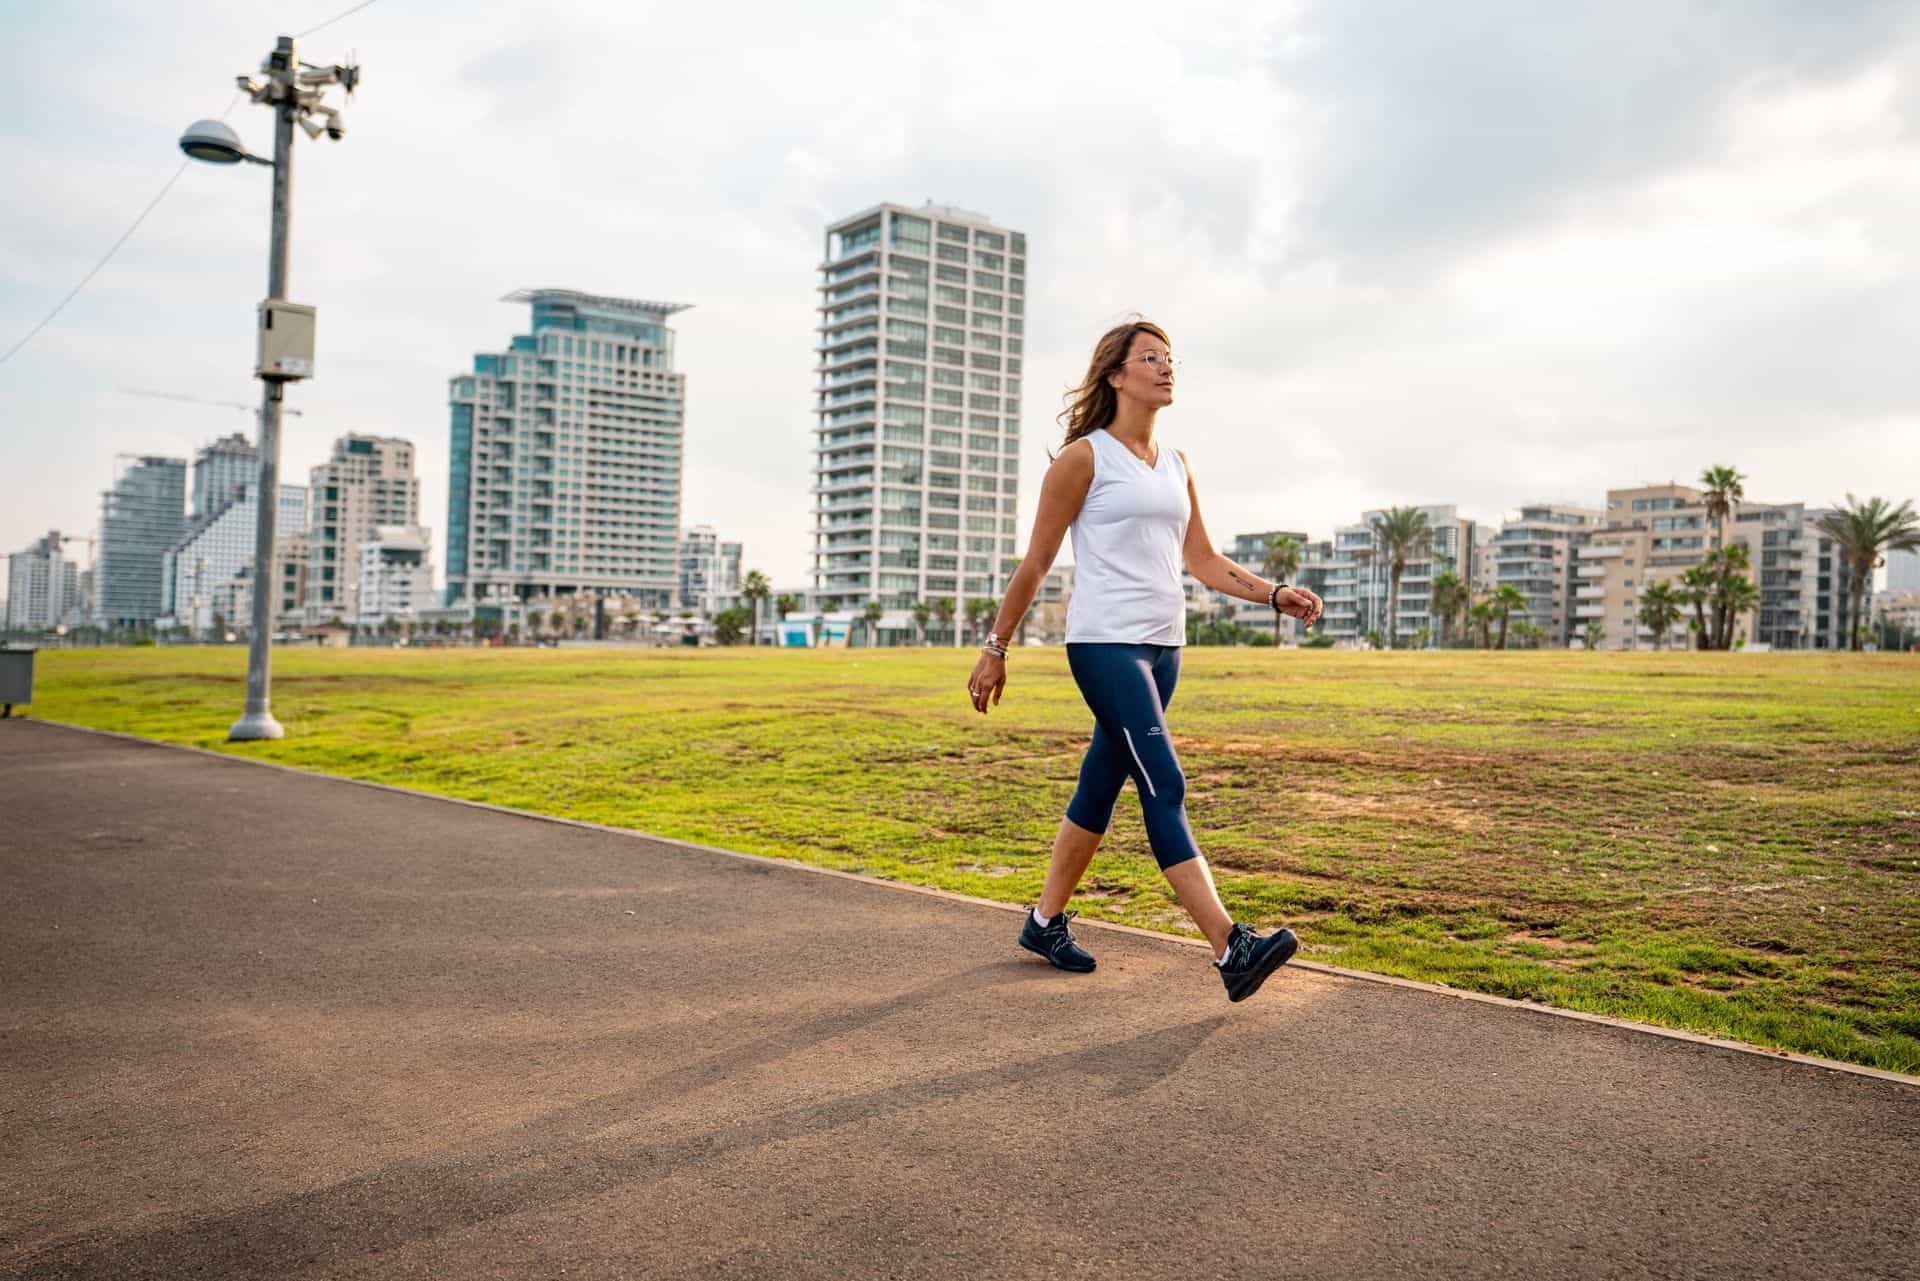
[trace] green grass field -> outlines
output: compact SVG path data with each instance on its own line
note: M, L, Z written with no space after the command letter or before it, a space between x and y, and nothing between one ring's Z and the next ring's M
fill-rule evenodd
M1188 777L1191 820L1236 917L1295 928L1310 958L1903 1071L1920 1072L1920 666L1901 656L1412 652L1408 654L1192 648L1169 717ZM228 745L223 736L245 701L243 649L43 651L34 715L1010 901L1033 901L1091 724L1058 649L1016 652L1006 701L982 719L963 694L974 651L284 650L275 656L274 710L290 733L281 743ZM1075 905L1088 916L1190 933L1151 859L1130 787Z

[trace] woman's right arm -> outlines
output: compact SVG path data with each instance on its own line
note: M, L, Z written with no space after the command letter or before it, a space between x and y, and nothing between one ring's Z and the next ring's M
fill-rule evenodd
M1011 636L1031 606L1067 532L1085 500L1094 475L1092 443L1083 438L1066 447L1051 464L1043 480L1035 523L1026 555L1009 580L992 631L1003 639Z

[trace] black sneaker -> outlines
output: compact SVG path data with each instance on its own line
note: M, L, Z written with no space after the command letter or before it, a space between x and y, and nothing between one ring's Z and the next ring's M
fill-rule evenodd
M1054 916L1046 927L1040 927L1029 909L1019 940L1020 946L1043 956L1058 968L1076 973L1092 972L1096 965L1095 958L1077 945L1069 928L1069 921L1078 914L1067 910Z
M1231 1002L1238 1002L1254 994L1268 977L1291 957L1297 949L1297 939L1290 930L1283 928L1270 936L1260 937L1245 925L1236 923L1232 926L1225 963L1218 967Z

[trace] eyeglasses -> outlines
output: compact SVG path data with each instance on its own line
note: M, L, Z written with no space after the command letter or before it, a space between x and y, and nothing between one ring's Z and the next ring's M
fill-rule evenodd
M1185 363L1181 358L1168 354L1163 357L1160 353L1150 351L1122 361L1122 365L1136 361L1145 364L1150 371L1157 373L1163 370L1172 370L1180 367Z

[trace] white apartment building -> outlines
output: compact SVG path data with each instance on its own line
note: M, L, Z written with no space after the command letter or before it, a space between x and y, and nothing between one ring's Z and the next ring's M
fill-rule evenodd
M1504 522L1492 543L1495 588L1514 585L1528 601L1524 610L1515 609L1509 622L1523 617L1547 633L1546 646L1563 647L1580 632L1574 614L1574 580L1575 548L1605 521L1605 512L1572 504L1540 503L1521 508L1517 515Z
M336 439L330 460L311 469L310 478L305 616L308 623L356 619L358 612L359 550L379 525L413 526L419 524L419 481L414 470L414 445L403 439L351 434Z
M376 625L390 619L411 623L435 605L430 558L431 532L421 525L404 526L384 525L374 527L373 536L362 543L359 550L357 598L359 612L353 621Z
M446 601L517 614L524 603L580 594L636 596L647 610L672 609L677 601L686 385L674 366L675 335L666 320L687 305L594 295L559 289L533 289L510 293L505 300L532 304L531 333L515 336L504 352L475 354L472 372L450 379L451 432Z
M1376 631L1384 641L1389 632L1387 617L1392 584L1390 563L1376 554L1375 521L1386 516L1385 508L1363 512L1359 523L1336 527L1334 539L1307 546L1310 553L1303 562L1302 581L1322 597L1326 609L1316 631L1340 641L1360 642ZM1482 573L1481 561L1487 544L1483 527L1470 518L1460 516L1455 504L1420 505L1433 536L1427 554L1408 560L1401 577L1395 638L1401 647L1408 647L1421 627L1429 629L1429 643L1439 643L1441 630L1431 612L1431 590L1434 577L1443 572L1453 572L1469 590ZM1449 640L1461 635L1457 619L1448 633Z
M199 635L214 627L214 589L253 567L257 536L256 476L219 500L219 505L193 522L168 549L163 559L163 619ZM295 485L281 485L277 517L279 530L292 530L305 543L308 516L306 488ZM251 621L221 613L226 628L241 627ZM288 535L276 537L276 559L281 559L279 545Z
M886 608L879 628L882 644L913 638L912 605L947 597L955 602L955 642L964 632L967 600L997 597L1004 575L996 568L1015 553L1020 397L1024 350L1026 237L951 206L880 204L829 225L821 270L814 482L814 586L822 611L855 615L872 599Z
M679 572L678 607L695 610L708 619L738 602L742 584L742 543L721 540L713 526L697 525L684 531L679 544Z
M86 602L81 593L81 574L76 564L66 558L61 533L52 530L25 550L9 556L4 621L8 631L47 631L67 622L77 622L86 615Z
M1605 629L1602 649L1644 649L1653 646L1653 633L1639 621L1640 592L1654 582L1676 582L1686 571L1704 562L1713 547L1714 523L1707 515L1705 492L1689 486L1672 483L1608 491L1606 521L1576 552L1572 637L1578 637L1588 621L1598 621ZM1761 608L1738 617L1732 637L1740 645L1778 649L1845 648L1846 569L1831 541L1813 525L1821 513L1807 510L1803 503L1772 504L1741 501L1724 524L1726 544L1743 544L1749 559L1748 575L1761 590ZM1696 640L1687 628L1696 612L1689 606L1666 640L1668 648L1684 648Z

